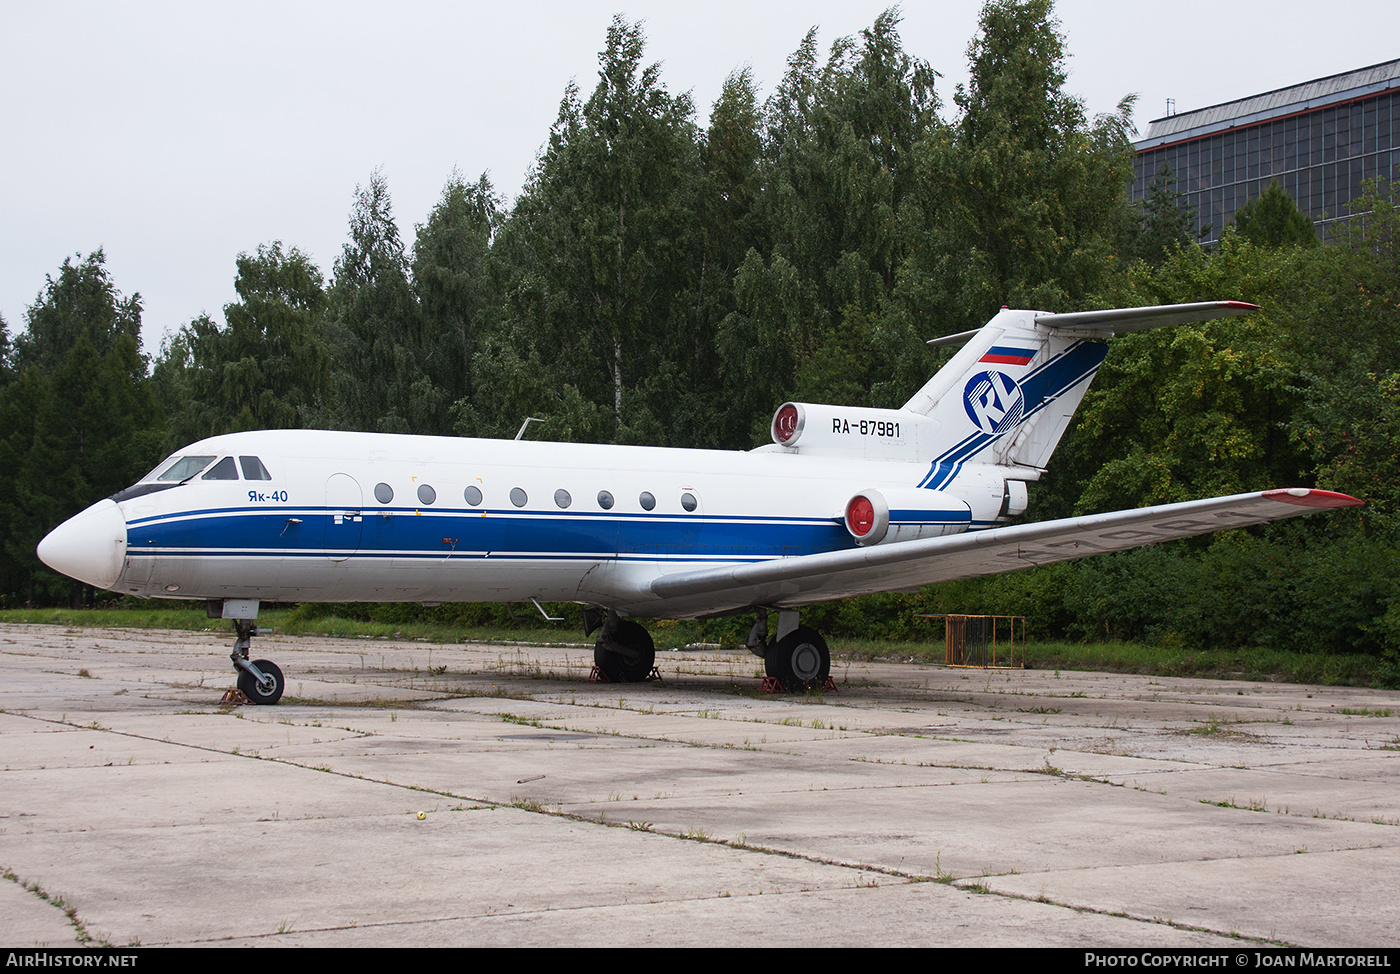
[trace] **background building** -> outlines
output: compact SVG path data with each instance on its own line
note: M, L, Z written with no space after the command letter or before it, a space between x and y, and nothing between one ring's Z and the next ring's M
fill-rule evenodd
M1325 240L1329 224L1352 215L1349 204L1361 191L1363 181L1381 175L1391 179L1400 163L1400 59L1396 60L1197 110L1178 113L1151 121L1145 138L1134 144L1137 152L1133 200L1146 198L1161 166L1169 166L1184 203L1197 207L1198 228L1210 227L1201 242L1214 242L1240 209L1276 181L1315 222Z

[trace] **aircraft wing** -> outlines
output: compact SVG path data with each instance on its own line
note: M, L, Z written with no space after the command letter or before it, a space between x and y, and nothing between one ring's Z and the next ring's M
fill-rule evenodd
M894 543L667 575L651 582L651 593L666 602L666 611L709 616L754 605L790 607L875 592L910 590L930 583L999 573L1313 513L1323 509L1360 506L1362 502L1346 494L1293 487L1088 516L975 531L953 536ZM647 612L645 605L636 605L634 611Z

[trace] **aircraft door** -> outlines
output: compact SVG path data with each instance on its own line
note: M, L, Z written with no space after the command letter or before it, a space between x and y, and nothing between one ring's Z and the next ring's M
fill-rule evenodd
M328 558L333 562L342 562L359 549L362 531L362 494L358 482L348 474L336 473L328 479L326 487L326 508L324 546Z

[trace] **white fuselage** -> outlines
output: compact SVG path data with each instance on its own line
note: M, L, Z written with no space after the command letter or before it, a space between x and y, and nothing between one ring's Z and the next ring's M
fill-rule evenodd
M104 588L141 597L299 601L577 601L664 617L668 606L648 588L653 580L668 573L853 548L855 543L842 521L845 504L856 492L871 488L912 489L929 476L930 463L806 456L774 448L738 452L290 430L228 434L192 444L176 456L258 457L269 480L195 478L116 503L124 529L124 554L109 561L118 574ZM992 525L1003 507L1004 481L996 466L968 463L944 490L919 492L948 502L946 524L921 511L925 533L946 534ZM688 605L680 614L704 614ZM141 484L154 484L159 468Z

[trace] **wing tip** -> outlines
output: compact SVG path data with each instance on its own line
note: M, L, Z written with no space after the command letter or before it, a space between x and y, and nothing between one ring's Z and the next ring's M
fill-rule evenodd
M1301 506L1323 509L1329 509L1364 506L1364 501L1342 493L1324 490L1300 488L1283 488L1263 491L1263 496L1271 500Z

